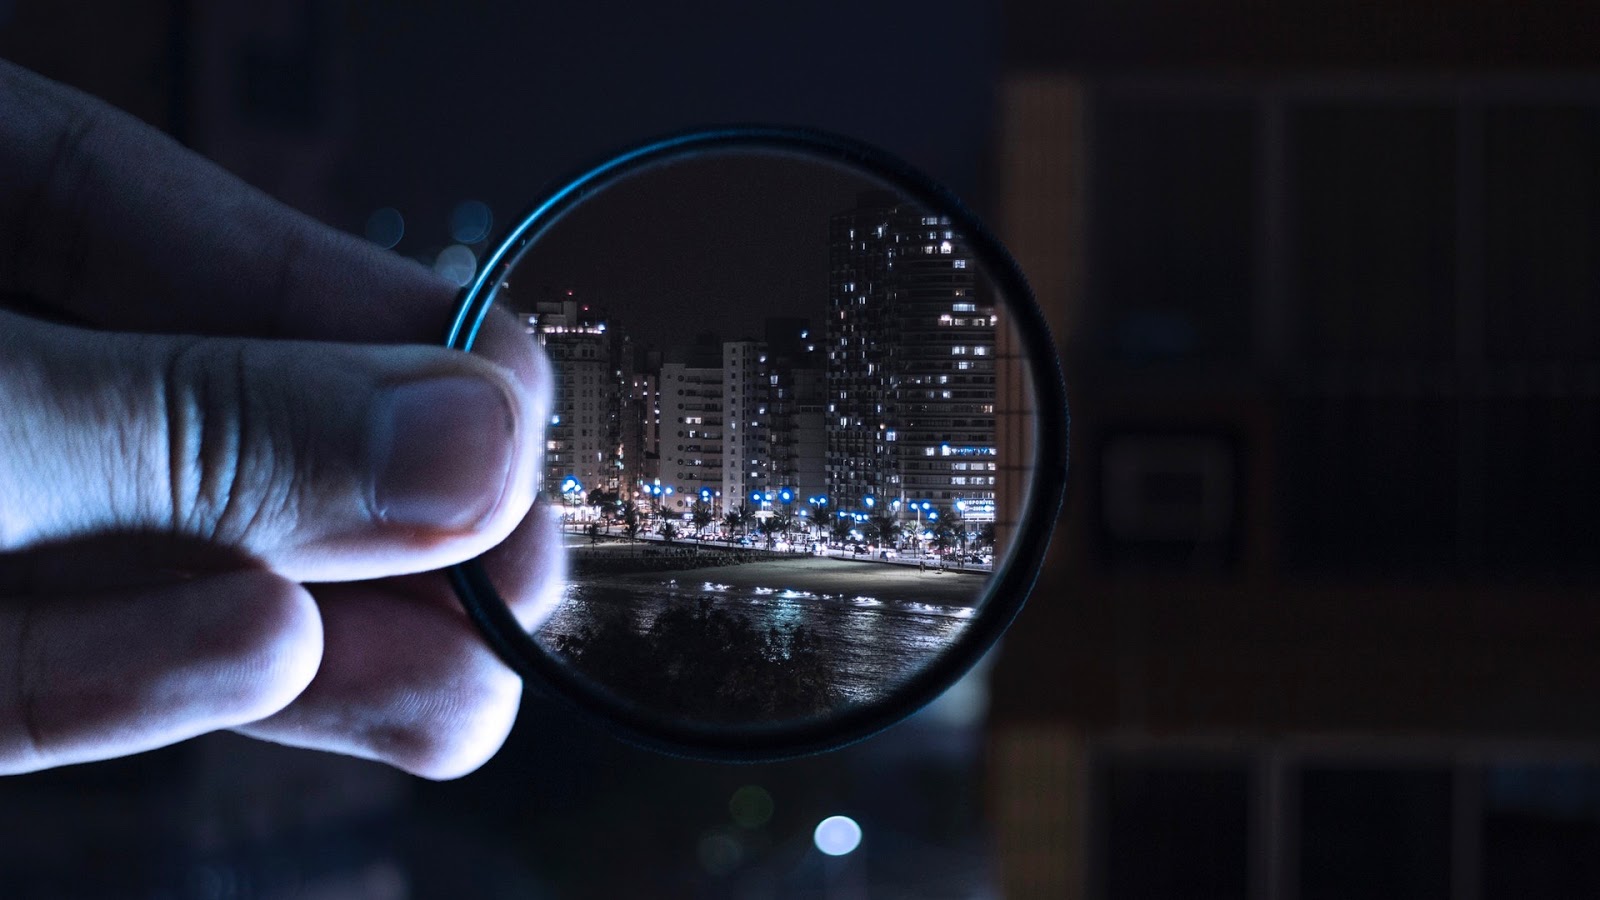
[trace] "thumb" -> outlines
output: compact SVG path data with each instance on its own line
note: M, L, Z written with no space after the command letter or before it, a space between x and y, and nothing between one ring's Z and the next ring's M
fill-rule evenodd
M74 329L0 312L0 551L105 531L157 531L219 544L249 554L284 576L300 581L357 580L433 569L480 554L504 539L526 513L533 500L549 378L531 385L482 358L443 348L132 335Z

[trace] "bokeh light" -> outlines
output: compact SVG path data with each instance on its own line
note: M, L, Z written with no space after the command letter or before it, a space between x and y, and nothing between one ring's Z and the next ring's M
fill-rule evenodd
M367 239L386 249L392 249L398 244L404 235L405 228L403 215L396 209L391 207L384 207L373 212L366 221L364 232Z
M464 286L472 280L477 268L477 257L468 247L457 244L446 248L439 254L434 263L434 271L457 286Z
M837 815L823 819L816 827L813 837L815 845L822 853L832 856L841 856L849 854L858 848L862 839L862 829L855 820L847 816Z
M746 785L735 791L729 802L729 812L735 823L746 828L758 828L767 823L773 815L774 803L770 793L760 786Z
M486 204L475 199L458 203L451 212L448 221L449 229L452 239L462 244L473 244L487 239L493 224L492 212Z
M738 840L721 830L706 833L697 844L697 854L700 864L708 873L716 876L725 875L737 867L743 859L744 851Z

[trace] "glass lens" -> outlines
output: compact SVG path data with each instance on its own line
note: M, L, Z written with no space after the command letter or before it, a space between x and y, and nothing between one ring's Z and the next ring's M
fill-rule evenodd
M543 490L561 504L570 577L561 602L533 633L539 647L580 679L653 717L713 725L783 726L892 700L897 690L931 665L980 617L1018 528L1034 470L1033 388L1005 298L947 210L925 208L881 182L836 164L782 153L722 151L643 168L584 198L537 237L502 273L493 303L514 311L554 365L557 398L546 431Z

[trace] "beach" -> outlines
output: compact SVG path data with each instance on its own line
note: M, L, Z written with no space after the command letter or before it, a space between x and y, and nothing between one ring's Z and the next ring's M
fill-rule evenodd
M685 586L707 583L745 589L766 588L849 598L863 596L885 601L918 602L950 607L974 607L981 599L990 579L988 572L919 571L917 567L811 556L773 557L739 564L699 568L669 568L619 575L586 577L583 581L641 585L659 584L672 579Z

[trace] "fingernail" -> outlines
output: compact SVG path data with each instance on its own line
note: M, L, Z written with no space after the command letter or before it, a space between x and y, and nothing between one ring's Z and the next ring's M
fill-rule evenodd
M391 524L464 531L482 523L495 511L507 489L514 450L515 417L506 395L490 381L470 377L450 376L401 384L387 389L374 404L371 439L374 507L380 520Z

